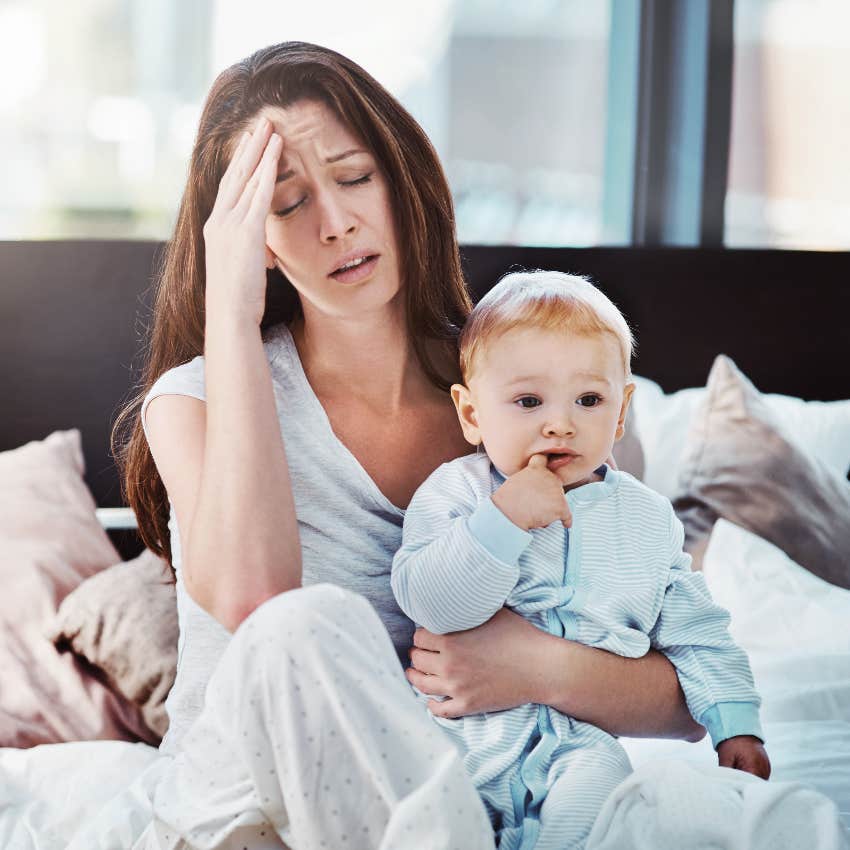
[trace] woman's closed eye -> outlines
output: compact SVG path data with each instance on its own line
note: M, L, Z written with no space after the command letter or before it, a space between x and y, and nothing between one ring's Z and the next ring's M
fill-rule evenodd
M345 181L338 181L340 185L349 187L362 185L370 182L374 173L372 171L354 179Z
M338 185L345 188L351 188L368 184L372 179L374 172L369 172L360 176L350 180L337 180ZM285 217L296 211L307 199L306 195L294 203L274 212L275 216L280 218Z

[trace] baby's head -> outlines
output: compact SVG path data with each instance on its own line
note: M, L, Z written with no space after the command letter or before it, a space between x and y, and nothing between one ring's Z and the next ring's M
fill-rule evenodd
M630 381L633 338L625 319L612 302L586 279L557 272L537 271L508 274L475 306L460 337L460 362L464 383L452 386L452 395L466 439L474 445L483 444L495 467L508 477L526 466L532 455L542 453L548 455L548 466L568 488L591 481L593 472L610 456L614 442L623 435L623 424L634 386Z

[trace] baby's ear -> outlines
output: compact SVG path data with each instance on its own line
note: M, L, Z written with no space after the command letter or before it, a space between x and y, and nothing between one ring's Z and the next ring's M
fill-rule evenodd
M461 384L453 384L451 388L451 394L464 435L467 441L477 447L482 441L477 421L477 413L469 389Z
M628 383L624 388L624 394L615 434L615 440L619 440L624 436L625 430L624 424L632 396L636 385L633 383Z

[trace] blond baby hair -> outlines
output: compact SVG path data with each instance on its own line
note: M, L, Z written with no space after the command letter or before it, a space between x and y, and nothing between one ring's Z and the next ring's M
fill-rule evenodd
M520 328L540 328L586 336L610 332L617 340L621 350L626 380L631 378L630 364L635 345L632 333L624 317L609 298L584 277L555 271L536 270L508 273L479 301L468 318L459 340L460 366L466 384L488 344L509 331Z

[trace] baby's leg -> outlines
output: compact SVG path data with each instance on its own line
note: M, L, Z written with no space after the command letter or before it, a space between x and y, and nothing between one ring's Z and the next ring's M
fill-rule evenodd
M550 784L546 797L541 806L539 832L535 850L579 850L584 847L599 811L612 790L632 772L626 752L613 741L610 745L600 744L569 750L560 755L552 765L549 774Z
M326 584L284 593L261 606L239 627L208 686L203 713L186 737L183 748L159 782L154 801L158 842L166 847L177 835L193 848L252 847L250 842L233 843L244 835L269 840L267 825L294 850L329 848L421 848L471 850L493 848L493 836L482 803L464 770L459 753L415 699L384 627L368 601L359 596Z

